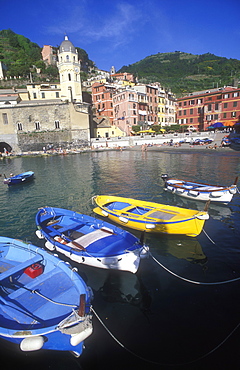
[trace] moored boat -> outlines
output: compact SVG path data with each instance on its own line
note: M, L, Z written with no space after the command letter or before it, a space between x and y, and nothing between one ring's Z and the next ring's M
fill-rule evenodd
M69 210L59 208L47 207L40 208L36 216L36 224L39 229L35 232L39 238L44 238L47 240L45 244L46 248L59 251L75 262L105 269L111 269L128 271L135 273L138 269L141 258L145 257L148 253L148 248L136 237L130 233L115 226L90 216L82 214Z
M119 224L137 230L147 232L171 234L182 234L190 236L196 236L200 234L205 222L210 217L206 211L199 211L145 201L127 198L104 195L98 195L93 197L93 199L97 206L92 210L97 214L106 217Z
M206 201L210 200L212 202L219 202L223 204L227 204L231 201L233 196L237 191L237 186L238 176L236 178L233 185L229 186L220 186L182 180L174 178L169 178L167 174L164 174L161 176L165 184L164 190L189 199L196 200Z
M4 184L7 184L9 186L13 185L22 184L30 181L34 179L34 172L32 171L28 171L23 173L13 176L15 175L10 175L10 177L5 177L4 182Z
M70 266L48 252L31 244L27 244L19 240L4 237L0 237L0 247L1 251L0 262L0 279L1 283L0 294L0 337L10 342L17 343L22 351L33 351L42 349L74 352L74 356L81 356L84 341L92 332L91 307L92 292L79 275Z

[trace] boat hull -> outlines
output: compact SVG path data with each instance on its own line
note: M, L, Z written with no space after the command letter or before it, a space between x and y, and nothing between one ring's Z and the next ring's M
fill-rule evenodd
M95 196L94 200L97 206L93 211L102 217L106 217L112 221L119 224L133 229L150 233L179 234L190 236L196 236L200 234L204 225L205 221L208 217L207 212L201 212L177 207L169 206L151 202L146 202L133 199L110 196ZM142 215L134 213L136 209L140 210L144 210ZM159 218L153 216L157 214Z
M31 244L26 244L18 240L0 237L1 255L0 262L1 278L0 311L0 337L10 342L19 344L21 350L26 352L44 349L51 350L70 351L80 356L83 350L83 341L91 334L92 330L90 307L92 296L91 289L87 287L82 278L65 263L44 250L36 247ZM86 309L80 311L80 301Z
M7 184L9 186L23 184L32 181L34 178L34 173L33 171L29 171L18 175L7 178L4 179L4 184Z
M224 204L228 204L232 199L233 195L237 193L237 188L236 184L232 185L228 187L221 186L217 186L206 184L191 182L187 182L182 180L176 179L165 179L165 185L164 190L166 191L180 196L186 198L193 200L197 200L207 202L209 199L211 202L215 202Z

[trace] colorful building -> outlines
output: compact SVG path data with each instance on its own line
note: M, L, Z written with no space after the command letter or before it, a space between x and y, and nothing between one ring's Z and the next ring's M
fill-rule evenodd
M221 122L225 126L232 125L237 121L240 114L240 88L229 86L225 87L197 92L192 93L187 96L178 99L177 120L179 124L183 124L201 131L207 130L212 125L217 122Z

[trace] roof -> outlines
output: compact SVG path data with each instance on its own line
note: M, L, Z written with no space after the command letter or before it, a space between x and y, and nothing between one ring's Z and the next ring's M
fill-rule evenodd
M68 36L65 36L64 42L63 40L62 42L59 49L60 53L63 52L69 52L76 53L76 50L74 46L71 41L68 40Z

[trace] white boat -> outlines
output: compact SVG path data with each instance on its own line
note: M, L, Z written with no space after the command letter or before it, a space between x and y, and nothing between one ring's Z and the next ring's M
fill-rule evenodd
M165 183L165 187L164 190L186 198L193 200L200 200L205 202L209 200L212 202L219 202L223 204L227 204L231 201L233 196L238 191L237 186L238 176L236 178L233 185L229 186L225 186L213 185L201 183L186 181L174 178L169 178L167 174L164 174L161 176Z

